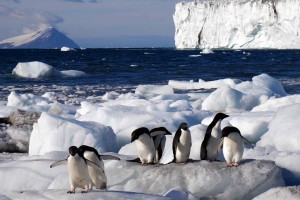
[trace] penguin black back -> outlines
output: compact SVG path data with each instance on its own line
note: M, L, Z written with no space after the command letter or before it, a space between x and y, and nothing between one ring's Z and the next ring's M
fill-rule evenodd
M149 134L149 132L148 128L144 127L140 127L142 128L139 128L133 131L131 135L131 142L132 142L139 138L140 135L145 134L143 133Z
M222 130L222 137L228 137L229 134L235 132L239 133L239 135L241 135L240 130L238 128L230 126L226 126L228 127L224 127Z
M213 128L217 123L219 120L223 120L225 118L229 117L229 116L223 113L217 113L214 118L213 120L208 126L206 130L205 136L203 141L201 145L200 156L201 160L207 160L207 148L208 142L211 136L211 133Z
M92 147L86 145L82 145L78 148L80 152L81 150L83 154L85 151L90 151L96 154L96 155L99 159L100 160L101 160L100 155L96 149Z

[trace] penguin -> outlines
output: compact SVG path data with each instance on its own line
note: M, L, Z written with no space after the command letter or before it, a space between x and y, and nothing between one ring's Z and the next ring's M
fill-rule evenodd
M92 147L86 145L82 145L78 148L83 154L84 158L88 160L93 162L99 166L98 168L95 168L91 166L88 166L89 178L89 189L92 189L94 185L97 189L107 190L107 178L105 174L104 165L103 159L104 160L121 160L117 157L108 155L100 155L96 149Z
M213 161L217 159L218 153L218 146L220 143L222 134L221 129L221 121L229 116L223 113L217 113L214 118L212 122L207 127L203 142L202 142L201 146L200 155L200 159L202 160L206 160Z
M254 148L251 144L247 139L242 136L238 128L230 126L228 126L222 129L222 139L219 146L220 149L222 145L223 147L223 153L228 167L239 166L239 162L240 162L243 155L244 148L243 143L245 142L251 147L249 148Z
M153 164L154 162L155 152L155 148L153 140L150 135L150 133L148 129L144 127L142 127L133 131L131 135L131 142L137 141L136 142L136 143L138 151L138 155L142 165L147 164Z
M83 188L82 193L86 193L88 192L89 180L89 175L88 166L90 166L99 170L102 168L95 163L91 161L86 159L83 155L83 151L75 146L71 146L70 148L69 146L69 152L70 154L67 159L63 160L61 160L51 165L50 168L51 168L64 164L68 164L69 180L71 189L66 193L75 193L76 188L79 187Z
M180 124L178 129L175 134L173 141L173 148L174 162L179 163L187 163L187 162L189 158L192 142L191 139L191 134L187 124L188 123L182 123Z
M150 135L152 138L154 142L155 150L155 156L154 163L159 163L160 160L162 156L165 146L166 139L165 135L173 135L164 127L157 127L159 128L155 128L150 131Z

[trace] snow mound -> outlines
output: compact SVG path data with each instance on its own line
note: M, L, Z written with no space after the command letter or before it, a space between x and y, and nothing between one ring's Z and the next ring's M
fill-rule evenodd
M31 134L29 146L29 155L42 155L48 152L55 151L66 151L71 145L79 146L83 144L91 146L95 148L100 152L116 151L116 136L111 127L105 126L101 124L94 122L83 122L68 118L66 118L43 112L38 120L38 122L33 125L33 130Z
M269 125L268 132L262 136L261 140L256 144L262 147L271 146L275 147L278 151L287 151L289 152L300 151L300 145L299 128L300 120L299 116L300 110L300 104L296 104L284 107L283 107L278 110L274 118Z
M203 101L202 105L202 109L207 110L218 112L227 112L248 111L261 104L266 102L270 97L283 97L287 95L281 84L278 80L266 74L261 74L252 78L252 82L246 81L240 83L232 86L226 85L217 89L213 92Z
M273 188L254 198L253 200L280 200L284 199L291 200L299 200L300 198L300 186L294 186L292 187L283 187Z
M41 62L35 61L31 62L22 62L18 63L16 67L13 69L12 74L18 76L26 78L42 78L52 76L54 75L55 71L53 67L47 64Z
M194 194L197 198L206 197L214 197L220 199L250 199L271 188L285 185L281 175L281 171L273 162L267 161L260 161L246 160L237 168L227 168L225 163L221 162L209 162L205 161L197 162L191 162L185 165L173 163L168 165L154 165L141 166L140 164L121 161L122 162L111 161L107 162L105 166L108 179L110 183L109 190L115 190L137 192L162 195L171 189L177 187L182 188Z

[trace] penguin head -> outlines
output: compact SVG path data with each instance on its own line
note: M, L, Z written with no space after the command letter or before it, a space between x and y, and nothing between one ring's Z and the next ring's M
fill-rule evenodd
M187 130L188 128L188 127L187 123L184 122L180 124L179 127L180 129Z
M217 113L215 117L215 119L220 120L224 120L222 119L226 118L230 116L223 113Z
M222 130L222 139L224 137L228 137L229 134L235 132L239 133L240 135L240 130L238 128L230 126L226 126L228 127L224 127Z
M71 146L70 145L69 150L70 155L75 156L78 152L78 148L75 146Z
M140 128L139 128L133 131L131 135L131 142L132 142L139 138L140 135L145 134L149 134L149 132L148 128L142 127Z

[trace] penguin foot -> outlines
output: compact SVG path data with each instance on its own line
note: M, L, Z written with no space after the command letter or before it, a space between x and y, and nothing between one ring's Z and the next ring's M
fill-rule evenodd
M80 192L82 193L88 193L88 189L85 189Z
M70 190L66 193L70 194L75 193L75 190Z
M238 167L240 165L237 163L233 163L234 168L235 167Z

